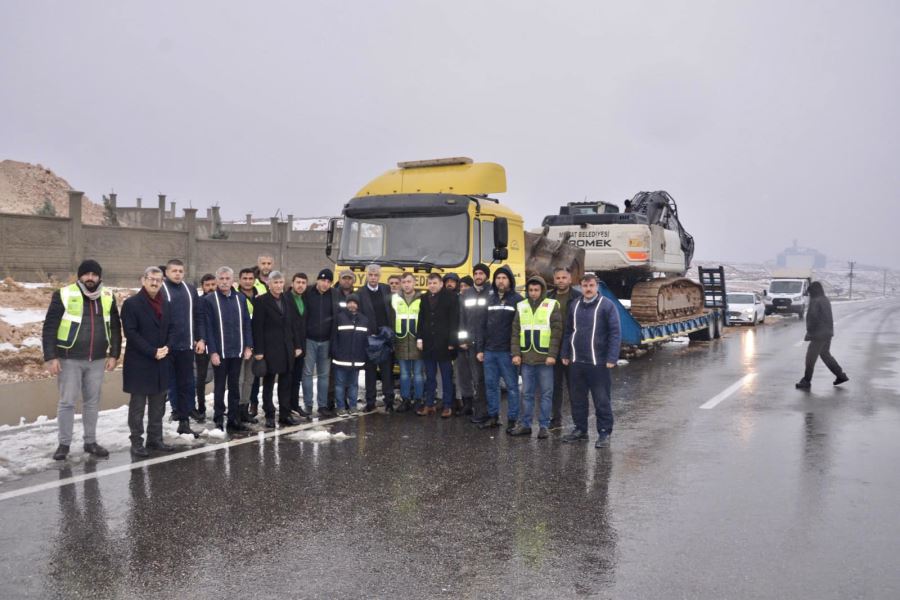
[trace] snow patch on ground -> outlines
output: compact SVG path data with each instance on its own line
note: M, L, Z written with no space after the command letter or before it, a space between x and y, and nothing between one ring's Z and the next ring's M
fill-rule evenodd
M617 366L626 366L630 364L628 360L624 359L619 359L617 362Z
M18 352L19 348L13 344L6 342L2 342L4 343L0 343L0 352Z
M39 310L37 309L18 309L14 308L0 307L0 319L13 326L20 326L37 322L42 322L46 315L46 309Z
M322 427L318 427L306 430L303 430L286 437L296 440L319 443L335 441L343 441L351 437L342 432L333 434Z

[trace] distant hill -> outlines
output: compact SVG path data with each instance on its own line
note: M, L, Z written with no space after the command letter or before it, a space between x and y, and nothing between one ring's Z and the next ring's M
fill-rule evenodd
M23 214L35 214L44 204L48 198L56 210L56 216L68 217L68 191L72 189L68 182L43 166L10 160L3 160L0 164L0 212ZM82 210L82 221L88 224L103 224L103 206L92 202L85 195Z

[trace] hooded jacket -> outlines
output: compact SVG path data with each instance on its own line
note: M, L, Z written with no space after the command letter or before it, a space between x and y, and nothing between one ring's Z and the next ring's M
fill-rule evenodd
M336 317L329 350L334 365L344 367L361 369L366 363L369 328L369 322L366 316L359 311L354 314L345 308L339 311Z
M510 341L512 356L521 356L524 364L533 365L544 365L548 357L557 358L559 354L563 331L564 322L560 305L556 301L550 315L550 335L549 350L546 354L537 351L533 347L524 351L521 347L521 328L520 315L517 309L513 323ZM528 279L528 284L535 282L540 284L542 288L541 297L536 301L531 300L528 296L521 302L527 302L533 312L541 303L550 297L546 294L546 284L542 277L534 276Z
M823 339L833 337L834 333L833 318L831 304L825 295L824 290L820 282L814 282L810 285L809 292L809 304L806 316L806 323L807 329L806 340Z
M474 285L460 295L460 310L458 340L460 344L468 344L473 349L478 347L478 339L482 332L487 311L487 301L491 291L491 286L486 283L479 292Z
M117 305L114 299L110 308L110 340L106 339L105 326L100 299L92 300L83 295L83 307L82 324L72 347L67 349L60 346L56 336L65 311L60 291L56 290L53 294L44 321L42 335L44 361L59 359L99 360L108 357L120 358L122 334L121 322Z
M480 333L475 342L476 352L490 351L495 352L511 352L510 340L512 327L517 310L517 304L524 298L515 291L515 278L509 266L503 265L494 272L492 280L491 290L488 296L486 306L486 315L483 321ZM506 275L510 282L510 288L505 294L501 295L496 286L496 277L501 273Z

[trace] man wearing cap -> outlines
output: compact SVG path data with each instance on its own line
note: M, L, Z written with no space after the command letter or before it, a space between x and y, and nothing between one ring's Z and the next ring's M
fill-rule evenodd
M58 376L59 398L57 415L59 445L52 458L63 461L68 455L73 434L75 406L78 396L82 397L83 448L85 452L98 457L107 457L109 452L96 442L96 427L104 372L115 369L121 350L121 322L113 293L101 281L102 269L97 261L89 259L82 262L77 271L77 281L54 292L46 314L42 332L43 354L46 368L51 375Z
M486 284L490 274L489 266L479 262L473 269L472 286L460 295L460 330L458 334L459 347L458 370L458 383L463 404L463 412L467 415L475 414L471 419L472 423L480 424L488 419L483 364L476 359L475 339L481 330L483 321L486 315L487 303L490 292L490 286Z
M568 312L569 305L581 297L581 292L572 287L572 275L567 267L557 267L554 271L554 289L547 293L547 297L554 299L559 303L560 314L564 323ZM554 366L552 413L550 428L555 429L561 426L561 414L564 398L568 397L569 373L569 367L562 362L557 354L557 360Z
M327 403L330 373L330 360L329 346L332 336L335 319L339 310L336 291L332 288L333 272L325 267L318 273L315 285L307 288L303 296L306 312L306 347L302 383L304 400L307 415L313 416L315 398L320 418L330 414Z
M610 370L616 366L619 355L621 340L619 315L616 306L598 293L598 278L592 273L586 273L581 280L583 297L575 300L567 315L561 355L563 363L570 367L570 397L574 429L562 438L564 442L575 442L588 440L588 393L590 392L595 408L596 424L599 435L595 447L599 448L608 447L613 425L613 415L611 407L611 381Z
M546 283L542 277L536 275L529 278L526 285L527 298L518 303L510 340L513 365L520 366L523 383L522 417L509 435L530 437L536 391L540 398L539 427L538 439L544 439L548 437L551 416L554 368L559 351L562 334L563 322L557 301L546 297Z
M384 327L392 331L396 317L391 301L391 293L388 284L380 283L381 267L376 264L369 264L366 269L366 285L357 291L359 298L359 311L368 318L369 326L373 333L378 333ZM376 403L376 385L380 375L385 409L388 413L393 411L394 390L393 385L393 356L379 363L368 361L365 368L365 376L366 410L371 411L375 409Z
M348 269L344 269L339 274L338 284L335 293L340 308L346 308L346 300L354 290L355 275L353 271Z

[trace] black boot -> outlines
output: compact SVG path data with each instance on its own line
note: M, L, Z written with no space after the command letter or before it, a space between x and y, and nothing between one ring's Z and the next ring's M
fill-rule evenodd
M258 414L258 404L256 403L251 403L249 409L248 413L250 417L256 417Z
M133 441L131 447L130 451L132 456L138 458L145 458L149 456L149 452L147 450L144 446L142 441Z
M845 373L841 373L841 374L837 376L833 383L834 386L837 386L849 381L849 377Z
M190 428L189 419L183 419L179 421L179 425L177 431L179 435L183 434L187 434L191 435L196 438L200 436Z
M248 405L240 405L240 419L242 423L247 423L255 424L259 421L255 416L251 416L248 409Z
M487 415L476 415L469 418L471 423L478 425L482 424L489 420L490 417Z
M66 459L70 449L69 445L60 444L57 448L53 455L53 460L64 460Z
M85 452L99 458L107 458L109 455L109 451L96 443L85 443L83 447Z
M808 390L811 388L811 384L809 380L803 379L802 379L797 383L795 384L795 388L804 390Z
M400 413L407 412L411 409L412 403L410 399L406 398L402 398L399 406L397 407L396 412Z
M462 398L463 408L463 415L470 416L473 414L473 410L472 406L473 402L473 397Z
M479 429L487 429L500 427L500 423L496 417L492 417L488 416L486 420L482 422L478 425Z
M507 425L506 429L506 433L509 434L516 428L516 420L514 419L509 419ZM529 429L529 434L530 432L530 427Z
M195 410L197 409L191 411L190 417L199 423L204 423L206 420L206 414L205 410Z
M267 416L265 419L265 428L268 429L275 429L275 421L274 417Z

